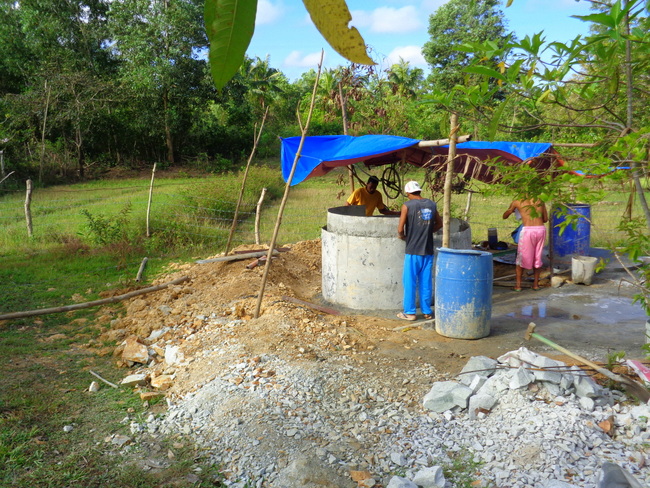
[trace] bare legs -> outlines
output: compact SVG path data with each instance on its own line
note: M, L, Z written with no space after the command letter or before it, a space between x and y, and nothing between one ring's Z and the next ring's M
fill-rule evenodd
M515 291L521 291L521 287L523 272L523 268L517 264L516 269L516 282ZM533 283L533 290L539 290L539 281L541 273L541 268L534 268L533 271L534 280Z

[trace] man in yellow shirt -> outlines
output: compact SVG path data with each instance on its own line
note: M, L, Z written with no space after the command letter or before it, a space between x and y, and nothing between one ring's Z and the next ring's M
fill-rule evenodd
M371 176L366 183L365 187L361 187L355 190L346 202L346 206L357 205L366 205L366 216L372 216L376 208L382 215L400 215L400 211L390 211L383 203L381 193L377 189L379 181L376 176Z

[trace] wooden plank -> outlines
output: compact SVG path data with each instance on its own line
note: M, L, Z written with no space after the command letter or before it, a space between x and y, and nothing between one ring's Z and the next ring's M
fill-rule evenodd
M305 301L292 297L286 296L282 296L283 300L299 305L306 306L306 307L332 315L340 315L339 311L335 309L318 305Z

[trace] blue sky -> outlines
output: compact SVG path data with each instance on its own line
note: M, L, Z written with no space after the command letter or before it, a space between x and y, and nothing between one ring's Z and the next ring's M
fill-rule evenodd
M271 66L281 69L292 81L311 68L316 69L320 58L321 48L325 50L325 67L330 68L346 63L325 41L312 23L301 0L258 0L258 9L255 32L247 53L251 57L270 58ZM385 69L399 61L400 57L428 72L428 67L421 54L421 47L430 38L427 32L429 16L446 0L348 0L347 4L353 16L352 25L358 28L367 45L371 47L371 57L379 62L379 69ZM521 38L544 30L547 41L567 41L578 35L588 33L588 25L570 15L586 15L590 13L589 2L573 0L515 0L509 8L501 7L506 19L507 29L515 32Z

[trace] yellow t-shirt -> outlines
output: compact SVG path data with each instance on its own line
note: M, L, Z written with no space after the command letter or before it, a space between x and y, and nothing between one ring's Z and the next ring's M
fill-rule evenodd
M382 200L382 196L380 192L376 191L372 194L369 193L365 187L360 187L354 191L352 195L346 201L351 205L366 205L366 216L372 216L375 209L383 210L385 207Z

